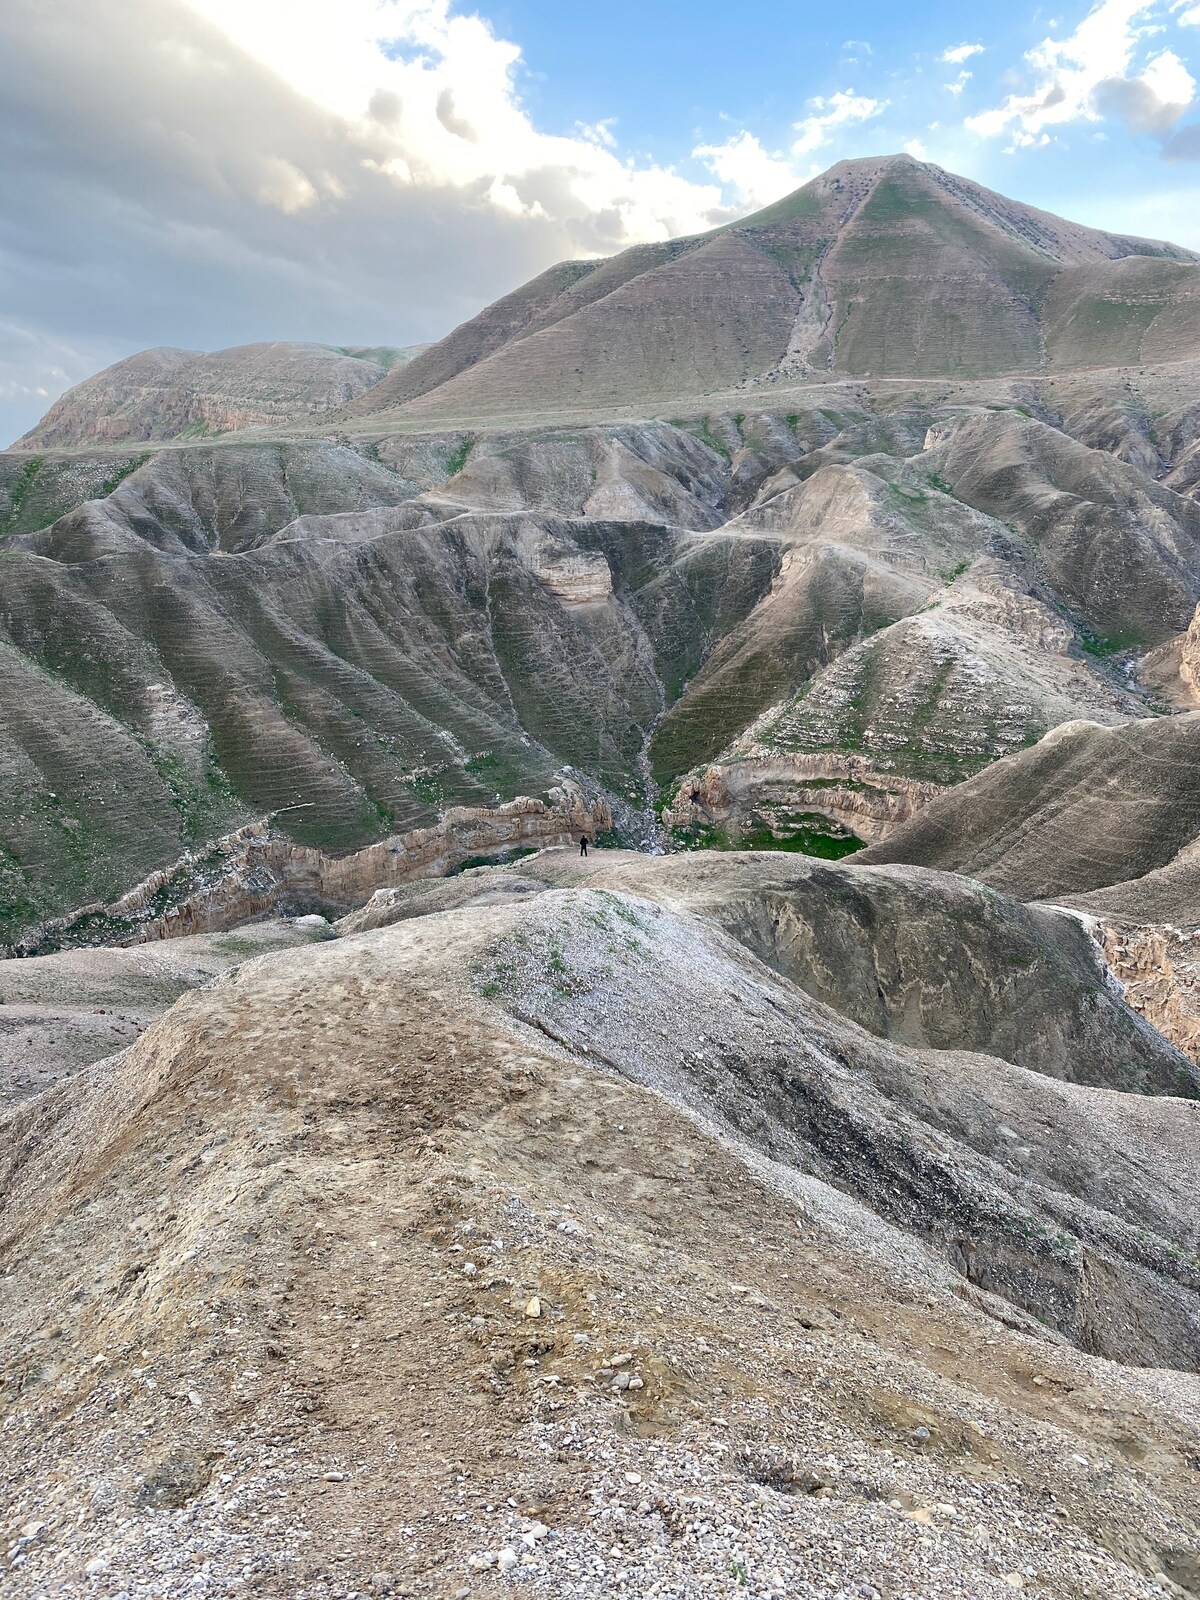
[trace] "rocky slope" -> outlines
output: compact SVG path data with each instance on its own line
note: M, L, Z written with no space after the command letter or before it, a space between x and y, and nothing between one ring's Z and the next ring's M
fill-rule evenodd
M323 917L258 920L244 925L236 933L180 935L167 943L142 944L121 948L97 946L0 962L0 1115L77 1071L126 1047L183 993L199 987L253 955L304 944L333 934Z
M124 359L67 391L14 447L31 450L208 436L270 424L293 422L339 409L419 353L421 346L404 349L333 348L310 344L276 342L240 346L209 353L173 348L155 348Z
M976 406L871 412L718 414L694 423L561 429L199 444L128 457L33 458L0 557L0 745L5 937L91 902L108 903L194 847L270 812L300 846L346 851L436 821L442 808L545 794L565 765L603 786L626 838L653 839L652 802L671 797L674 826L749 836L796 833L787 817L823 817L862 839L877 839L931 794L1079 716L1115 724L1144 714L1161 689L1128 677L1119 654L1133 641L1170 644L1200 602L1200 523L1195 503L1041 422ZM705 785L738 805L686 810Z
M1192 846L1200 833L1200 784L1197 780L1200 713L1135 722L1114 730L1087 723L1063 724L1028 751L1001 762L933 802L896 833L867 852L863 860L908 862L970 875L1025 900L1101 895L1115 905L1127 893L1134 905L1139 894L1166 919L1186 906Z
M355 852L334 856L295 844L263 818L154 873L112 904L86 906L67 917L46 922L9 950L12 957L40 957L48 953L101 944L119 948L259 924L264 915L284 911L321 920L359 907L378 893L405 882L457 873L467 864L518 858L553 845L570 845L611 833L613 817L604 800L589 801L575 784L567 783L551 790L550 803L529 797L488 807L450 807L434 826L394 836Z
M820 906L791 864L757 856L666 861L560 853L380 898L376 929L259 959L177 1003L127 1051L70 1078L0 1121L4 1206L0 1386L6 1595L171 1597L227 1588L315 1600L350 1594L581 1596L738 1593L992 1599L1019 1589L1063 1600L1194 1594L1200 1399L1196 1383L1195 1103L1068 1083L1003 1057L874 1036L804 988L814 952L793 937L768 966L752 948L786 905L799 929ZM1064 956L1079 929L1008 905L997 912L1034 960L1003 975L1031 1022L1084 1060L1058 1008L1097 982ZM889 923L902 890L909 936L944 903L939 876L853 871L847 881ZM956 969L964 1043L979 1049L1001 995L976 961Z

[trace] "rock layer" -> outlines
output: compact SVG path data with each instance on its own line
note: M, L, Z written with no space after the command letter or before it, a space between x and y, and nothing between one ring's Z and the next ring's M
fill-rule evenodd
M451 807L434 826L391 837L347 855L333 856L294 844L263 819L213 843L202 856L185 856L179 863L156 872L109 906L86 906L72 916L36 927L9 952L26 957L98 942L118 946L231 929L272 912L343 914L378 892L415 878L441 876L470 859L570 843L612 829L612 813L602 799L588 803L577 788L558 789L552 804L527 796L490 808Z

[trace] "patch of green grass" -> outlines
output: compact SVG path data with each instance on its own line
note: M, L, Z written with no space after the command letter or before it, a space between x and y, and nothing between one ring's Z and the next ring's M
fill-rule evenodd
M1104 659L1128 652L1145 648L1145 640L1139 629L1129 627L1121 629L1111 635L1099 635L1084 627L1079 629L1081 646L1086 653L1098 659Z
M608 890L599 890L598 896L617 916L634 927L640 929L639 919L634 909L617 895Z
M9 510L0 526L0 536L10 532L18 525L22 507L45 460L44 455L33 456L23 467L11 491Z
M968 569L971 563L969 559L963 559L951 568L942 570L940 574L947 585L951 584Z
M927 481L932 487L941 493L953 497L955 493L952 486L939 472L931 472L926 475Z
M865 842L819 813L807 813L787 820L786 831L778 832L765 824L744 833L740 841L740 848L751 850L770 850L802 854L828 860L839 860L864 848Z
M680 851L714 850L725 851L733 850L735 846L727 832L707 824L698 823L687 827L676 827L671 829L672 841Z
M131 458L125 465L119 468L101 484L97 498L107 498L128 477L146 463L150 459L149 452L139 456Z
M444 787L439 778L429 773L419 773L407 779L408 786L419 799L432 806L439 806L445 798Z
M448 869L445 876L450 877L459 875L469 870L488 867L505 867L519 860L538 853L537 846L519 846L513 847L493 855L476 855L468 857Z
M705 444L728 463L731 459L730 452L724 443L713 434L710 425L709 420L706 416L692 430Z
M448 478L452 478L462 471L477 441L474 434L466 434L457 448L446 458L445 470Z

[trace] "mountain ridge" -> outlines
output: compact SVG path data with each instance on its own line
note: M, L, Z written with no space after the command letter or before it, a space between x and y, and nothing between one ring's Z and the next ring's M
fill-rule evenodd
M583 395L633 403L761 384L784 374L981 376L1072 367L1092 321L1108 319L1115 353L1132 348L1147 309L1185 324L1193 353L1200 354L1200 259L1182 246L1094 229L1055 217L906 155L841 162L769 207L704 234L634 248L601 263L565 262L481 312L402 373L393 375L345 408L346 419L376 417L391 410L414 418L515 413L550 392L568 404ZM881 252L910 287L934 277L962 303L941 325L891 292L874 269ZM707 324L709 371L687 375L688 333L697 318ZM1145 266L1132 287L1110 269L1134 258ZM1056 288L1048 340L1035 301ZM677 304L686 314L675 336L665 326ZM736 249L742 242L763 260Z
M12 448L34 450L94 444L135 443L207 437L273 423L290 423L313 414L332 413L423 347L331 346L293 341L270 341L207 352L167 346L152 348L127 357L67 390Z

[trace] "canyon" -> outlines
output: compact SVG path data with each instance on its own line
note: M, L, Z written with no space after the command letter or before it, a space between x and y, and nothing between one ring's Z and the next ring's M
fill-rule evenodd
M1200 259L1181 247L1083 228L901 155L839 164L772 207L708 234L555 266L424 349L270 345L144 351L76 387L0 460L0 1594L15 1600L531 1596L906 1600L1157 1600L1200 1596L1200 959Z

